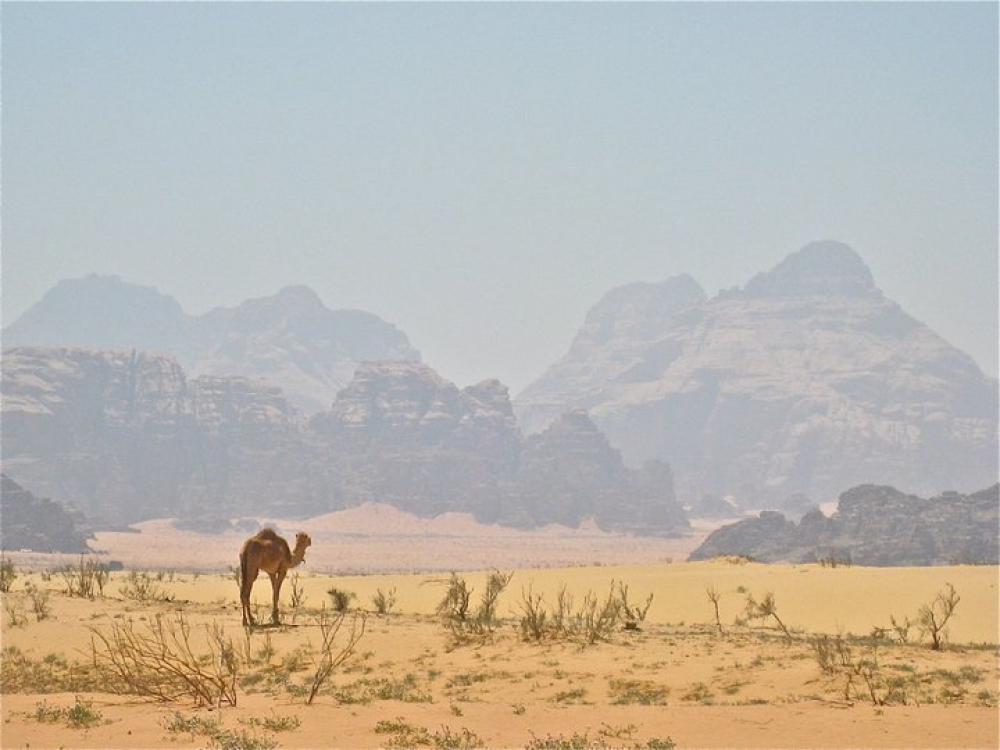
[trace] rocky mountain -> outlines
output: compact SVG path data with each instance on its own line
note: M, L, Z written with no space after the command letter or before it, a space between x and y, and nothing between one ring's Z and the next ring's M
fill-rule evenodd
M836 513L827 518L818 508L806 514L798 524L787 520L781 513L765 511L754 517L715 530L691 556L690 560L702 560L725 555L749 556L764 562L810 562L827 559L870 566L921 566L960 563L1000 563L997 529L1000 522L1000 484L970 495L951 492L929 499L908 495L888 486L863 485L841 494Z
M583 408L633 467L653 458L668 461L674 470L679 498L693 506L706 496L729 498L742 508L761 508L799 493L824 503L846 487L867 483L888 483L928 495L945 489L974 490L997 480L997 382L985 376L974 362L884 296L860 257L849 246L821 241L792 254L771 271L757 275L744 286L708 298L690 277L679 277L659 285L639 284L612 290L589 314L566 355L515 399L515 412L526 431L538 431L571 408Z
M307 418L276 389L246 377L187 376L176 360L160 354L61 347L15 347L5 352L3 374L4 471L23 485L80 509L93 523L118 525L156 517L178 517L188 526L219 527L220 520L257 515L307 517L375 501L385 502L426 517L452 510L470 512L479 520L527 527L554 522L572 525L592 517L604 528L665 534L688 525L675 499L670 468L657 462L636 470L626 468L619 454L583 413L570 413L540 435L524 439L516 422L507 389L495 380L460 389L420 362L363 363L329 409Z
M0 516L3 522L0 528L0 549L72 553L88 551L86 541L90 535L84 524L80 514L72 512L63 506L48 499L37 497L3 474L0 478Z
M132 349L170 353L192 376L240 376L257 379L282 389L290 401L303 411L316 412L329 407L337 391L351 380L356 365L366 360L396 360L419 361L420 356L401 331L372 314L353 310L329 310L312 290L303 286L287 287L271 297L250 300L234 308L218 308L200 316L187 316L176 301L152 288L127 283L116 277L92 275L82 279L60 282L37 304L3 330L4 347L30 345L74 346L100 350Z

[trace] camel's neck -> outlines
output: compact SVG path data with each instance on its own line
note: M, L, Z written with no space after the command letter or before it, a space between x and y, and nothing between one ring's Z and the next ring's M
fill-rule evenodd
M290 567L295 567L299 565L303 562L305 555L305 548L297 548L291 553L290 563Z

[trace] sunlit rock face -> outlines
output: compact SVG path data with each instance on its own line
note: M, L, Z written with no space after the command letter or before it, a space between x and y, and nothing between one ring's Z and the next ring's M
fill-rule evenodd
M997 564L1000 560L996 530L1000 517L1000 484L967 496L953 491L930 499L905 494L889 486L863 485L842 493L836 512L828 519L819 509L806 514L798 524L788 520L780 513L769 511L718 529L689 557L694 561L732 555L747 556L765 562L805 562L824 561L875 566L921 566L951 564Z
M797 493L819 502L833 500L844 488L864 483L890 484L928 495L951 488L969 492L997 481L997 382L983 374L973 360L907 314L878 289L868 268L851 248L833 241L809 245L743 286L707 299L692 280L683 276L660 285L632 285L613 290L590 313L567 354L514 400L521 426L535 432L572 407L583 407L632 467L657 458L672 465L680 499L691 504L708 494L732 499L743 508L759 508Z

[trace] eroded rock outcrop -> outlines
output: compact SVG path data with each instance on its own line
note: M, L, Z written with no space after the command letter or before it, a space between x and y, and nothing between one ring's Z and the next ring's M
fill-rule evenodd
M775 511L764 511L757 517L743 520L714 531L690 557L694 561L729 555L749 556L764 562L810 562L827 559L870 566L920 566L958 563L997 564L1000 560L997 530L1000 519L1000 484L967 496L953 491L930 499L905 494L889 486L864 485L842 493L836 512L829 518L817 509L807 513L797 525Z

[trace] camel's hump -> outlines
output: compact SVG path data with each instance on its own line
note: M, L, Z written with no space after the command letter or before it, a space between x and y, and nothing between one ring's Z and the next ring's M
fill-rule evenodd
M254 537L258 539L272 541L278 541L283 539L276 532L275 530L269 527L267 527L260 530Z

